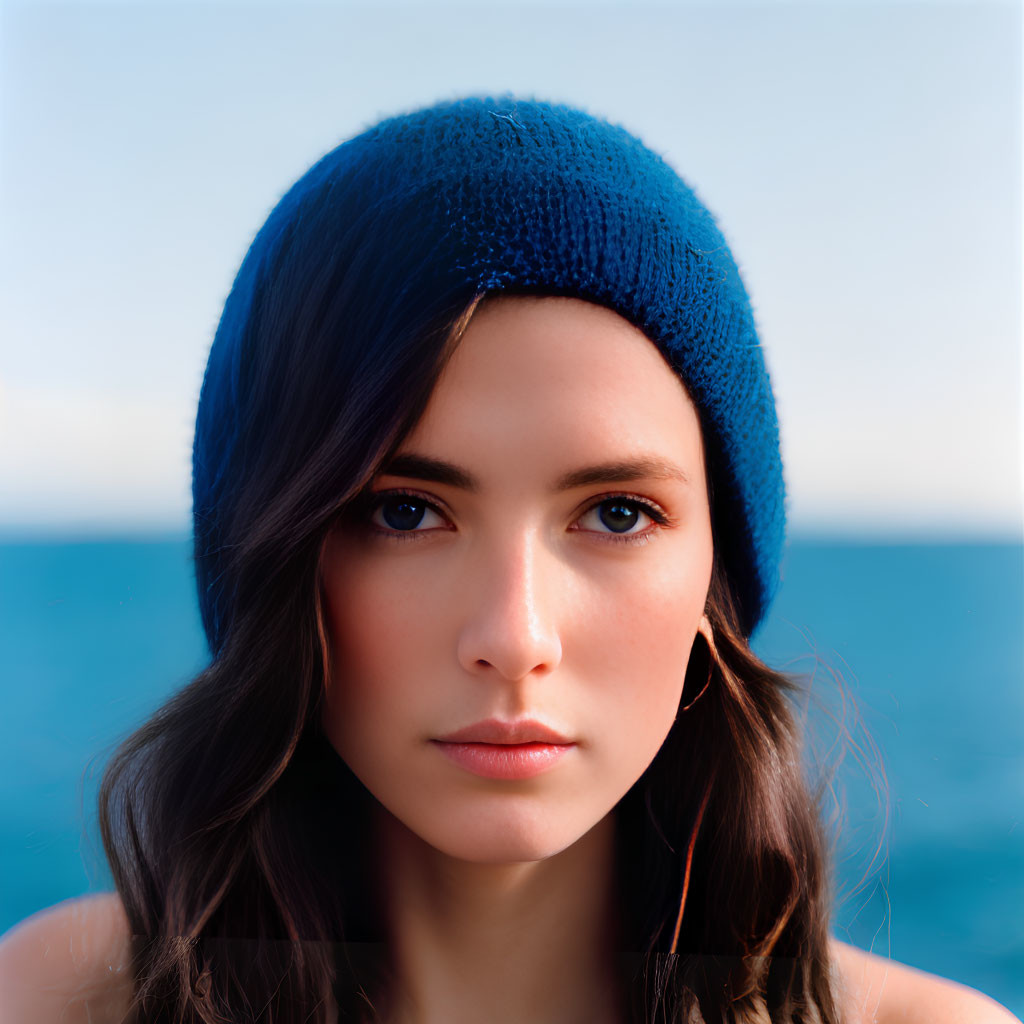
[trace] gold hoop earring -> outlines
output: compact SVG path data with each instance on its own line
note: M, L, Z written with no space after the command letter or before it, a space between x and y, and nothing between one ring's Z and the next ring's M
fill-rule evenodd
M687 711L701 698L710 685L715 665L718 660L717 648L714 641L713 630L707 615L703 615L698 626L698 633L704 640L708 648L708 670L706 682L696 696L688 703L680 708L680 713Z

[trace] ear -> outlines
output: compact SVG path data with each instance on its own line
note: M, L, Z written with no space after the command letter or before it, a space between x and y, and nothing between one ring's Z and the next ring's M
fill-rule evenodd
M698 632L703 638L708 645L709 651L713 660L717 660L717 650L714 637L714 631L707 614L704 614L701 619L698 625Z
M709 661L707 678L697 695L679 708L679 713L689 710L706 692L711 682L714 666L718 659L717 650L715 645L713 629L706 613L701 619L698 625L697 632L707 644Z

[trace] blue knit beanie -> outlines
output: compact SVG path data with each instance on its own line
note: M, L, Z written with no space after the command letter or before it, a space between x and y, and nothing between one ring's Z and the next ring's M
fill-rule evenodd
M577 109L506 96L447 102L383 121L329 153L292 188L272 214L260 236L281 237L310 195L336 188L358 191L366 209L381 210L381 223L403 225L395 246L418 246L437 281L463 280L467 293L512 291L574 296L610 307L647 334L681 378L700 413L713 493L716 547L738 598L743 630L749 635L763 617L777 584L784 533L784 488L773 396L747 295L734 260L711 215L675 171L630 133ZM193 489L200 607L212 650L220 649L224 600L219 548L206 542L219 500L218 467L224 466L232 433L217 426L218 401L231 390L230 375L244 331L227 331L223 320L210 356L199 409L194 456Z

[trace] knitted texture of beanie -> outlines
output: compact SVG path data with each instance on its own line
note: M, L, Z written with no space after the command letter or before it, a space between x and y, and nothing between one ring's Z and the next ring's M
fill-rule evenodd
M269 249L310 199L334 188L357 190L365 207L379 213L380 229L398 232L394 245L418 246L441 286L460 279L471 293L512 291L574 296L609 307L645 332L680 376L700 413L715 508L715 544L739 599L743 628L748 635L763 618L777 584L784 533L784 489L774 400L748 297L730 250L708 211L669 165L628 132L577 109L509 96L452 101L384 120L326 155L284 197L261 232ZM210 357L197 420L193 483L201 609L213 650L219 600L216 552L203 549L198 526L217 509L217 472L231 435L217 426L218 402L227 401L231 362L237 359L222 323Z

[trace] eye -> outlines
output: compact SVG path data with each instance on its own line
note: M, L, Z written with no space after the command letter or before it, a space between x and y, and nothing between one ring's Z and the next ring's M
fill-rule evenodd
M384 495L373 502L371 507L370 524L381 532L387 534L422 532L444 526L446 521L435 507L428 501L416 495L407 493L393 493Z
M669 522L667 514L647 500L625 495L613 495L596 502L576 521L575 530L599 535L605 541L642 544L654 538L652 524L665 525ZM378 534L391 539L410 540L448 526L447 517L430 501L412 492L389 492L369 497L366 515L369 527Z
M638 541L650 539L650 524L664 525L667 521L667 516L651 503L640 499L624 496L613 496L602 500L590 508L578 521L586 531L608 535L609 540Z

